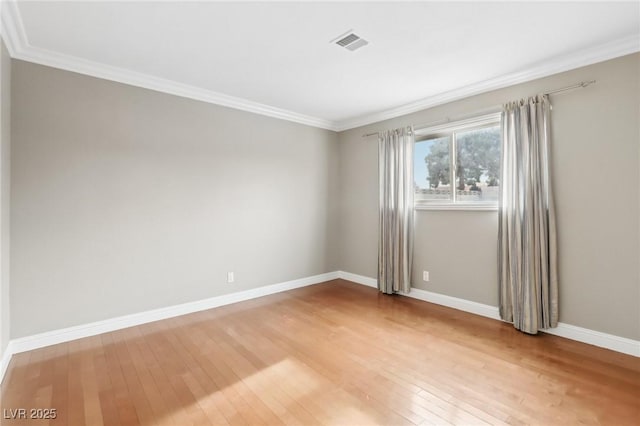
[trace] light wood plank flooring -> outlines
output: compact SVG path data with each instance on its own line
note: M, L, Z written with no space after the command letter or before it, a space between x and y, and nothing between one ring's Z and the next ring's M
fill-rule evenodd
M404 297L382 295L373 289L340 280L331 282L14 355L3 384L0 404L5 418L20 408L56 408L56 420L2 420L2 425L282 425L416 425L519 424L564 425L585 424L640 425L640 359L549 335L530 336L517 332L508 324Z

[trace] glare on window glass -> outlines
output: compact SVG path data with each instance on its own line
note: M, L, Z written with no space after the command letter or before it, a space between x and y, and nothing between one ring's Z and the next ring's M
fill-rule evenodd
M415 199L424 201L435 200L451 200L451 183L449 143L449 136L437 138L429 139L417 142L414 149L414 177Z
M456 200L463 202L473 202L477 201L488 202L497 201L499 189L500 157L500 130L499 126L484 128L456 133L456 174L455 178Z

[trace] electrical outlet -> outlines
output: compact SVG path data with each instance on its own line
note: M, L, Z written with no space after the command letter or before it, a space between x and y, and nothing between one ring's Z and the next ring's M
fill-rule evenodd
M428 282L429 280L429 272L427 271L423 271L423 281Z
M234 281L234 272L228 272L227 275L227 283L233 283Z

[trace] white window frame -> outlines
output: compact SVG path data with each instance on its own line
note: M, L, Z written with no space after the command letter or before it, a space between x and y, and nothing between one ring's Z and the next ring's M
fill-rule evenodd
M498 201L482 202L462 202L456 201L455 179L456 175L456 160L455 137L456 132L472 130L501 124L501 113L497 112L471 118L420 129L414 129L415 143L422 141L429 138L441 136L449 136L450 168L452 187L452 200L435 200L431 201L417 200L414 203L414 210L464 210L487 211L498 211Z

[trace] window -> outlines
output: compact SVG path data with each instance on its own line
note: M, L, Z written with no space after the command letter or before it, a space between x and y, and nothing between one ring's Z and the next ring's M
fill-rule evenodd
M433 209L493 209L497 207L499 191L500 157L501 144L500 113L484 116L416 131L416 140L414 154L414 172L415 204L416 208Z

